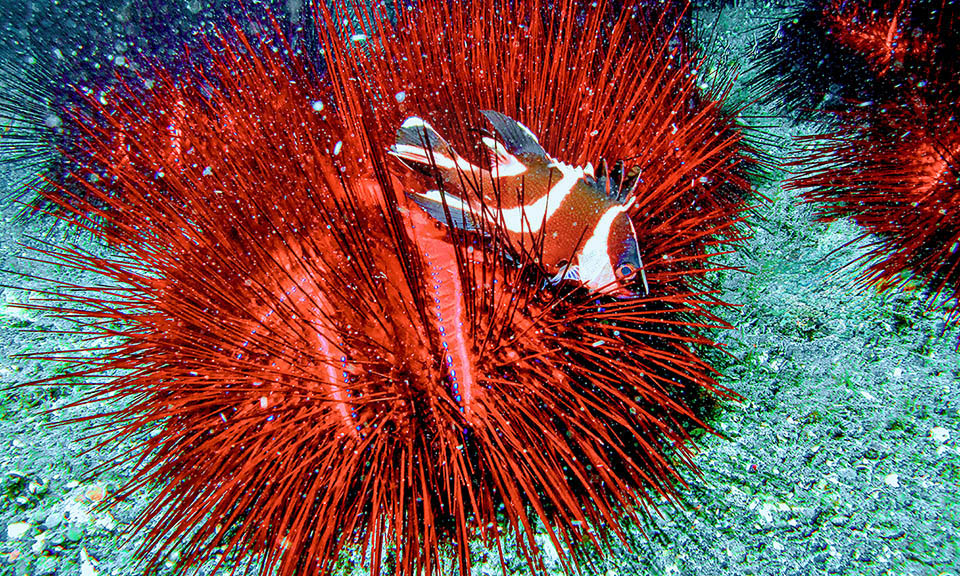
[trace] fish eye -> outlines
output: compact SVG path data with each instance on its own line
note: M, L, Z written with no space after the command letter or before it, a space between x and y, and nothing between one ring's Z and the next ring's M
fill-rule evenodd
M629 264L624 264L619 267L618 271L620 278L627 278L633 275L637 271L635 267Z

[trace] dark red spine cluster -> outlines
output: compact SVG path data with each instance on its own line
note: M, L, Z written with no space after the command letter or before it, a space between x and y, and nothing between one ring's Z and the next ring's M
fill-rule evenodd
M800 3L792 13L771 25L758 51L755 83L762 92L784 104L786 114L809 118L815 117L818 110L844 110L862 102L883 100L897 93L912 79L920 80L933 74L941 85L956 73L956 8L947 0L810 0Z
M697 350L714 346L706 330L726 326L713 312L720 303L704 281L719 246L736 239L753 162L734 121L696 90L696 58L672 39L677 21L658 20L639 3L421 0L404 7L394 24L376 13L364 47L340 28L352 18L345 7L315 6L326 70L321 75L283 41L250 41L238 27L210 40L209 55L175 80L163 74L144 97L88 100L89 113L73 117L87 161L75 175L83 190L49 195L79 224L108 241L119 253L115 259L98 258L78 248L49 250L52 259L102 275L110 286L69 292L51 309L121 342L92 363L85 355L45 354L76 366L71 375L104 376L90 400L121 398L124 404L106 415L109 439L135 438L137 471L118 497L152 483L162 488L136 524L149 531L143 550L152 566L176 548L187 566L241 552L265 574L328 574L345 549L368 556L370 574L379 574L387 551L396 551L398 574L442 573L451 557L462 575L471 573L470 542L517 547L532 569L543 568L542 529L568 569L576 566L578 551L625 535L628 523L660 498L675 499L683 468L694 469L687 427L702 421L681 398L690 391L726 396ZM616 300L570 288L545 288L533 258L517 256L431 221L403 192L427 186L386 154L401 121L413 114L430 119L465 150L474 149L481 108L501 110L531 127L551 153L569 162L622 161L642 178L632 210L648 269L650 296Z

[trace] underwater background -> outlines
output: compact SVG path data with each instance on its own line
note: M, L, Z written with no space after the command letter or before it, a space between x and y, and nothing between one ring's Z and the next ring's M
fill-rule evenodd
M660 506L630 538L631 547L616 545L584 571L604 575L839 574L960 575L960 382L959 329L940 311L931 311L921 289L881 292L857 286L859 259L867 250L862 230L850 222L817 223L814 207L800 201L798 192L781 188L788 169L775 166L757 188L769 201L759 201L750 222L754 235L723 262L748 273L717 272L721 299L734 305L721 313L734 328L714 333L726 352L710 357L722 385L743 397L740 402L724 401L709 419L719 435L696 434L698 476L686 473L682 507ZM57 363L18 358L17 354L84 348L84 336L52 333L69 325L64 320L16 307L45 297L29 289L48 286L39 277L85 284L81 273L32 260L25 244L84 242L84 238L40 219L19 217L23 206L5 202L0 228L0 377L0 575L134 575L137 538L125 545L129 523L150 499L150 488L107 511L95 505L126 479L124 467L90 473L123 451L123 445L97 451L84 425L50 426L55 422L101 412L96 405L67 406L82 396L82 386L11 387L57 375ZM758 103L750 86L751 66L760 56L763 29L791 12L788 4L740 1L723 6L695 6L695 27L708 46L709 64L735 80L731 101L747 104L741 120L757 127L757 145L773 158L789 158L801 147L794 139L824 130L815 120L797 120L775 103ZM186 30L218 14L219 6L192 0L167 10L163 5L121 5L9 3L5 0L0 59L15 59L14 43L35 34L74 39L76 29L97 30L158 54L183 39L167 29ZM149 26L125 30L124 10L156 10ZM476 574L500 574L500 561L492 551L473 566ZM16 164L4 164L0 179L5 196L15 196ZM159 569L159 574L187 574L174 554ZM516 573L526 573L526 562L507 549L507 566ZM342 574L365 574L366 568L342 559ZM290 1L276 9L295 18L301 8ZM547 571L562 572L547 548ZM120 46L112 56L116 61L127 48ZM91 242L87 250L109 252Z

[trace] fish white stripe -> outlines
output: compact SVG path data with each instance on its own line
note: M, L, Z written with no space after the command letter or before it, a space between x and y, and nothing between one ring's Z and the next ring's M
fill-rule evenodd
M410 160L426 164L430 164L431 158L426 149L422 147L403 144L396 144L390 152L392 154L401 158ZM437 167L450 170L457 166L453 159L433 150L432 157Z
M562 204L572 191L577 182L584 176L583 168L570 166L551 159L553 166L560 170L563 176L543 197L530 204L515 207L501 210L501 223L508 230L515 233L520 233L524 232L537 233L545 221L549 220Z
M608 239L613 221L618 215L627 211L627 207L621 205L611 207L601 216L592 234L583 244L578 253L577 261L579 265L580 277L581 282L591 290L603 293L614 291L618 288L617 278L608 251Z

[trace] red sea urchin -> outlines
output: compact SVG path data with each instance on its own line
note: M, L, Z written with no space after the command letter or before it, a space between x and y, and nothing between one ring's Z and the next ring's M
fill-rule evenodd
M821 219L827 221L849 216L873 235L864 259L868 265L861 275L862 281L882 289L901 287L915 280L927 286L932 302L944 295L955 301L960 294L960 214L956 199L960 184L960 128L956 120L958 107L923 103L902 110L895 102L887 102L870 111L840 115L848 124L839 131L810 137L814 147L798 162L800 169L787 186L803 190L807 200L818 204ZM956 302L947 305L955 318L958 308Z
M395 98L379 99L369 69L352 80L338 74L350 57L331 26L325 39L329 77L319 77L282 43L249 43L239 31L211 47L209 61L175 82L160 80L142 100L112 99L83 121L88 165L79 178L86 190L60 203L120 253L116 258L97 258L78 248L48 250L50 258L103 276L112 287L69 290L53 311L78 320L99 336L123 339L92 364L86 355L46 354L76 367L71 375L108 376L89 399L125 399L104 423L111 441L153 430L131 453L139 466L119 497L155 482L162 490L136 523L150 532L143 549L152 565L177 548L185 565L196 566L218 549L280 575L329 573L346 546L369 556L370 572L378 574L387 549L396 550L400 575L441 573L444 558L454 557L460 574L471 573L470 541L502 548L508 534L533 570L544 567L537 531L543 529L568 569L581 548L625 536L626 524L658 497L675 498L680 467L693 468L686 426L697 417L680 399L682 389L724 394L695 348L715 345L701 330L723 325L709 310L719 303L697 283L710 264L708 245L738 221L744 159L734 125L718 119L718 107L694 97L686 65L656 65L670 36L651 34L629 63L652 66L648 87L663 97L642 97L619 117L612 98L602 109L618 122L644 122L631 138L603 133L620 148L592 147L591 153L640 163L647 185L631 217L643 227L645 254L655 254L649 298L612 300L569 288L541 289L534 260L509 260L502 251L435 225L400 193L401 185L420 186L386 155L404 113ZM584 159L574 152L608 126L579 111L588 132L569 139L548 108L526 118L570 162ZM520 28L536 27L547 6L532 2L524 20L493 12L478 15L521 39ZM567 0L549 6L599 27L621 12ZM433 104L430 117L466 140L477 102L446 116ZM585 101L566 87L581 86L576 76L561 76L555 109L573 111ZM574 20L544 35L558 48ZM661 183L655 154L675 170ZM523 65L536 70L552 61L536 56Z
M0 166L17 179L0 198L24 203L23 215L53 207L37 192L48 189L46 183L52 181L77 193L80 188L69 184L69 171L78 170L88 161L76 144L81 135L68 117L85 109L84 98L112 99L118 91L127 92L126 99L142 93L144 82L153 82L152 72L162 66L167 74L175 77L185 45L202 53L199 30L242 13L246 30L269 28L265 18L259 18L244 9L243 3L230 0L205 2L199 15L200 3L176 3L133 0L122 2L91 3L84 0L63 0L42 4L0 3L0 35L3 39L0 61L0 83L5 87L0 95ZM300 32L304 26L314 30L293 2L272 2L283 16L275 23L295 38L298 51L307 48Z
M820 215L825 221L848 216L873 234L861 280L884 290L916 281L926 286L931 302L946 296L950 319L956 321L960 291L960 210L956 196L960 186L960 63L955 56L960 33L960 11L955 5L936 0L886 3L866 17L864 7L858 10L848 7L849 18L864 25L866 32L839 40L862 51L875 75L896 81L893 89L874 100L850 102L826 115L833 125L829 132L805 138L810 146L796 162L797 170L787 186L803 190L806 200L820 204Z

